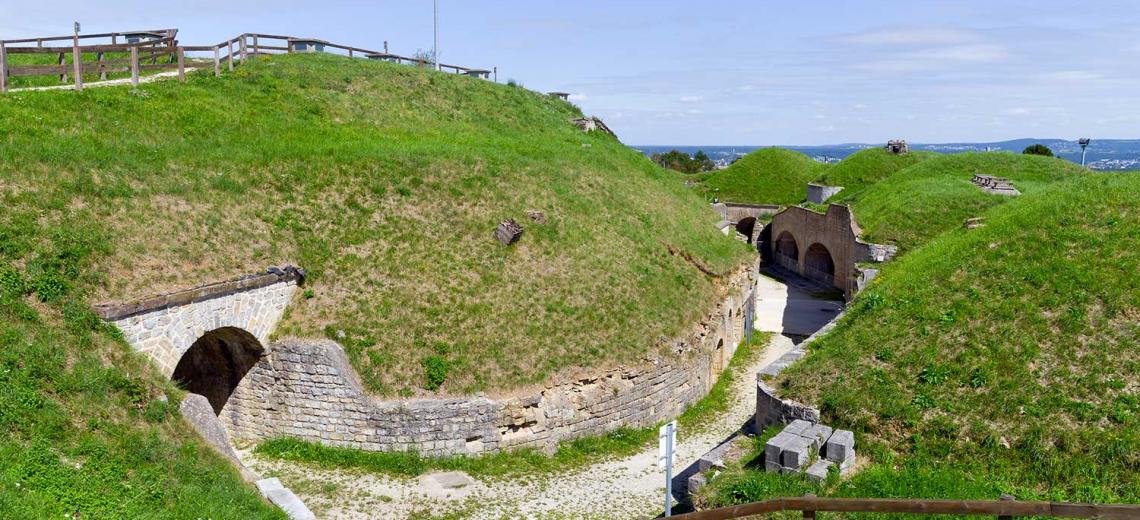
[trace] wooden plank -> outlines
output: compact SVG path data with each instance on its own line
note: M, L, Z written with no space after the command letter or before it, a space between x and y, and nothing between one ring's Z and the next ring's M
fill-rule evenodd
M858 499L804 497L775 499L675 516L679 520L725 520L780 511L812 511L927 514L1001 516L1017 517L1024 516L1045 516L1120 520L1140 518L1140 505L1079 504L1020 501L946 500Z
M215 77L220 76L220 58L219 60L220 51L219 47L214 47L214 67Z
M73 49L70 47L15 47L9 46L9 54L48 54L62 52L69 52ZM90 45L81 47L84 52L128 52L131 45Z
M234 55L233 46L233 41L231 40L228 44L228 60L227 58L228 66L228 71L232 72L234 69L234 64L233 59Z
M247 48L246 50L247 43L244 35L240 38L239 45L239 50L241 62L245 63L247 56Z
M8 77L43 75L66 75L71 69L71 65L39 65L37 66L32 66L8 67Z
M158 30L151 30L84 34L79 35L80 39L114 38L118 35L131 34L141 34L162 37L169 33L167 31L177 31L177 29L162 29ZM9 44L16 43L33 43L47 41L66 41L74 39L75 35L69 35L65 36L41 37L19 39L4 40L2 41Z
M104 59L104 52L96 52L96 69L99 74L99 80L104 82L107 78L106 73L102 68L103 63Z
M139 83L139 51L137 47L133 47L131 50L131 83L133 87L137 87Z
M259 51L258 40L258 36L255 34L256 35L252 35L253 53L254 57L255 56L261 51Z
M66 57L65 53L61 52L58 55L57 63L61 66L66 66ZM64 72L61 73L60 78L60 83L67 83L67 75L66 68L64 68Z

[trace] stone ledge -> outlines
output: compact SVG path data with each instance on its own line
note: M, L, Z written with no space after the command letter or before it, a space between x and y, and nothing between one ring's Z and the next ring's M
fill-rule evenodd
M139 299L123 303L106 302L93 305L93 309L100 318L107 321L116 321L136 315L189 304L226 296L279 283L294 281L301 283L305 277L305 270L290 265L282 269L274 267L269 268L266 273L248 275L232 280L198 286L193 288Z

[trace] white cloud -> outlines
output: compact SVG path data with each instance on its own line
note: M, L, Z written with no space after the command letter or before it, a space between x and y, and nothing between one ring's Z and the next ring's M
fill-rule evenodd
M698 95L693 96L681 96L679 99L680 102L687 103L693 103L702 101L705 97Z
M567 98L571 101L585 101L589 99L589 97L585 94L570 94Z
M1023 115L1027 115L1033 112L1029 109L1024 107L1015 107L1004 110L1003 112L1008 115L1016 115L1014 116Z
M985 63L1001 61L1008 57L1008 52L1006 48L1000 45L990 44L975 44L971 45L958 45L932 48L910 53L911 57L923 60L939 60L957 62L970 62Z
M1045 73L1039 76L1042 80L1049 81L1088 81L1103 78L1101 74L1092 71L1082 70L1068 70L1066 71L1060 71Z
M856 103L851 107L855 110L865 110L867 107L867 105L862 103Z
M955 29L912 27L875 30L852 34L839 38L840 42L849 44L862 45L889 46L956 45L979 41L979 36L975 33L970 31Z

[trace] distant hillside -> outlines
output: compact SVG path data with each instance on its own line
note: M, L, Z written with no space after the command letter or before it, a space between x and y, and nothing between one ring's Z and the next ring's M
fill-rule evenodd
M801 153L779 148L765 148L748 154L726 168L707 177L703 184L703 189L710 198L716 197L723 201L747 203L778 204L793 204L803 201L806 195L806 184L820 176L828 167Z
M901 155L892 154L882 148L870 148L854 153L828 168L816 182L827 185L845 187L840 196L836 196L835 200L850 200L856 198L869 186L904 168L911 166L923 160L938 156L936 153L916 151Z
M1000 152L968 153L934 156L897 171L859 192L840 192L831 202L850 203L867 240L896 244L905 250L915 247L941 233L962 225L964 219L981 215L987 208L1010 201L1009 197L983 192L970 182L974 174L980 173L1009 178L1023 194L1030 194L1049 184L1077 176L1089 175L1088 171L1069 162L1053 158Z

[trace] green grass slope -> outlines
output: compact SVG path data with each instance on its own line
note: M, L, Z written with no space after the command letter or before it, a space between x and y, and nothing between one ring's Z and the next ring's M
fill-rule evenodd
M827 169L827 165L818 162L799 152L774 147L759 150L749 153L728 167L712 174L703 183L703 189L709 198L717 197L722 201L761 204L793 204L803 201L806 196L806 184L816 179Z
M1059 159L1008 153L962 153L931 157L894 173L856 193L841 192L831 202L850 204L867 240L876 242L898 244L902 250L909 250L946 231L962 225L964 219L982 215L988 208L1015 200L1011 197L986 193L970 182L973 174L980 173L1009 178L1025 197L1052 183L1089 173L1078 165Z
M101 240L92 262L93 280L82 287L90 299L120 299L227 278L288 262L306 267L312 275L304 296L292 304L278 334L332 337L343 343L369 389L385 395L425 393L442 381L441 393L506 389L536 383L567 367L606 365L643 356L659 337L678 333L714 299L715 281L697 268L725 274L752 256L747 247L715 232L715 213L674 178L610 136L579 132L568 120L581 113L568 103L523 89L411 67L323 55L288 55L259 60L220 78L195 73L185 85L170 81L145 85L137 91L115 88L11 94L0 98L0 184L8 209L86 226ZM508 249L491 238L497 223L512 217L527 229L519 242ZM546 223L532 223L527 211L544 211Z
M8 176L2 176L0 182L4 192L0 222L0 519L70 518L286 518L281 512L262 502L253 489L244 485L234 469L201 442L177 414L179 393L88 309L81 288L89 286L94 271L90 262L101 253L102 240L86 221L55 211L38 211L18 201L24 196L7 191Z
M892 154L882 148L869 148L855 153L830 166L816 182L831 186L841 186L845 189L835 198L849 200L855 198L869 186L885 178L898 171L930 158L940 156L935 152L913 151L903 155Z
M825 485L821 493L850 496L912 496L991 499L1004 492L1022 499L1140 503L1140 276L1140 174L1090 175L1045 187L987 212L988 224L977 230L952 230L896 261L857 300L835 330L813 345L807 357L784 372L776 382L786 396L820 405L826 423L855 430L861 451L872 463L846 483ZM755 472L739 471L710 492L714 503L759 499L767 492L804 492L804 482L780 482Z

